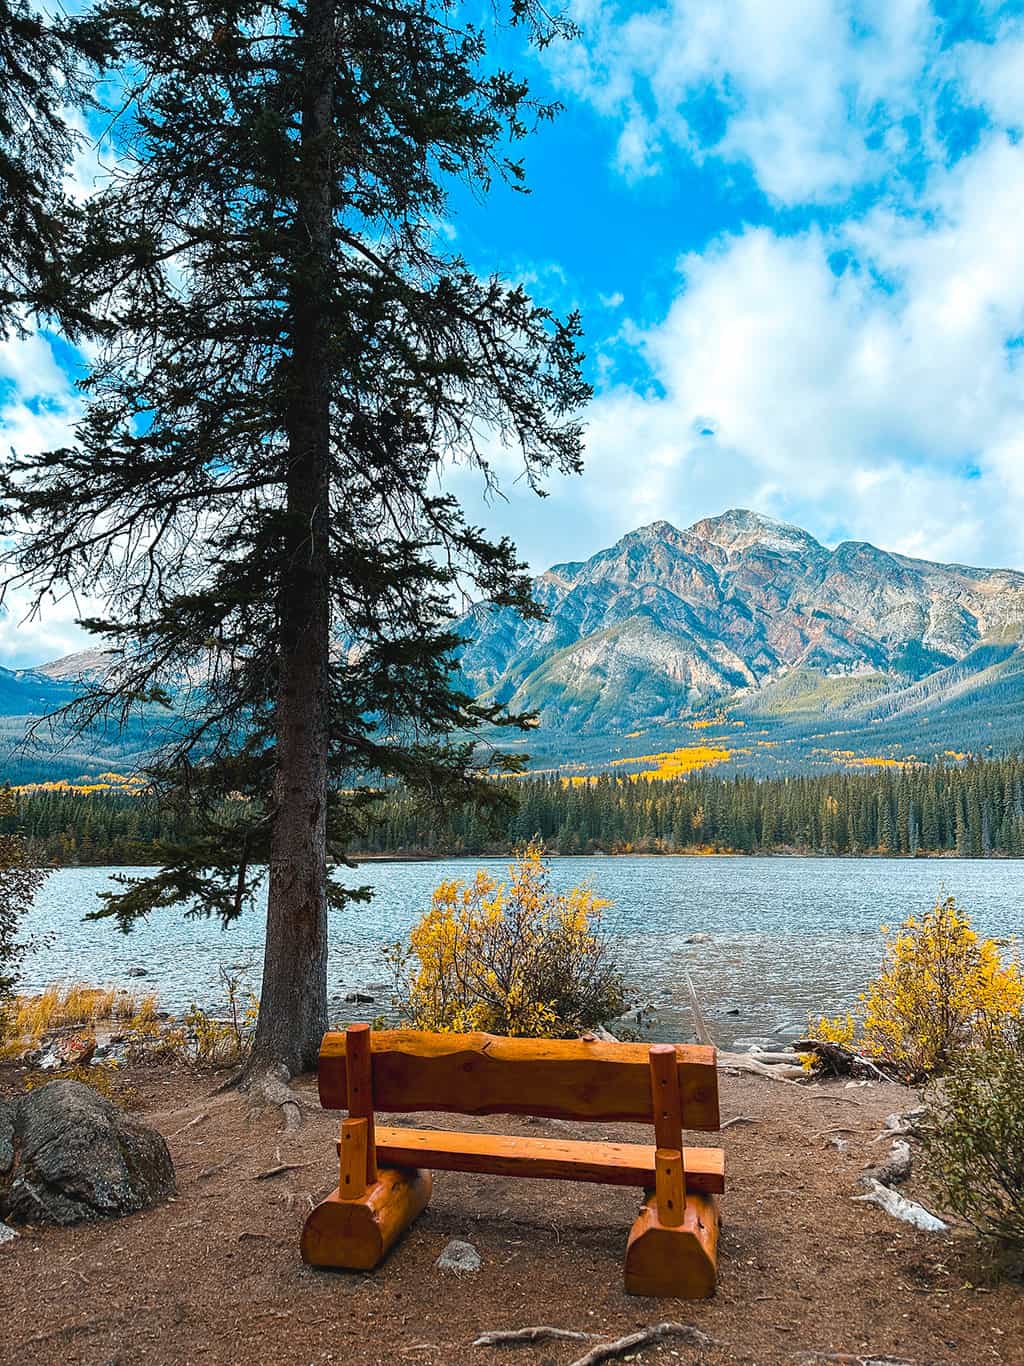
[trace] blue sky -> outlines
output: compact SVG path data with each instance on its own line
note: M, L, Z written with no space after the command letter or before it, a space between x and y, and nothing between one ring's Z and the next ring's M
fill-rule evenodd
M681 525L735 505L800 523L828 544L851 537L935 559L1024 567L1024 3L904 0L672 0L618 4L573 0L583 39L527 60L537 89L564 101L564 114L524 145L531 196L497 190L485 204L456 196L447 230L474 267L521 279L553 308L581 308L595 398L588 415L587 471L580 480L554 480L541 502L523 487L511 456L503 469L509 500L482 504L477 481L457 472L452 480L476 519L515 538L533 567L585 557L637 526L662 517ZM0 411L5 445L26 449L62 442L76 410L63 353L39 337L0 345ZM30 627L0 620L0 664L29 664L79 646L72 604L64 602Z

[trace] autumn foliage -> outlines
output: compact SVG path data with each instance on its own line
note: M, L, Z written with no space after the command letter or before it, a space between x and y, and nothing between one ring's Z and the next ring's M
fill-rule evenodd
M986 1046L1024 1013L1024 978L1017 956L1003 956L995 940L981 939L953 897L945 897L922 917L909 917L895 933L883 926L886 942L880 971L860 998L858 1012L831 1019L824 1016L809 1026L815 1038L856 1050L883 1063L903 1079L914 1083L945 1072L966 1053Z
M397 944L391 952L404 1016L417 1028L446 1032L486 1031L503 1035L533 1037L571 1037L623 1012L625 1002L622 980L611 959L599 921L608 904L587 887L576 887L564 894L553 891L542 846L534 842L510 868L505 882L480 869L471 881L443 881L433 892L431 907L413 929L407 946Z

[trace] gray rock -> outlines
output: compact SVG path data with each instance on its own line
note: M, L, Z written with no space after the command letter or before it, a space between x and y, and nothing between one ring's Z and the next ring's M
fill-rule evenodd
M115 1217L141 1210L175 1194L175 1175L166 1143L161 1135L90 1088L77 1082L58 1080L6 1103L0 1102L0 1219L16 1224L67 1224L104 1217Z
M375 1000L373 996L360 991L354 991L347 994L344 999L346 1003L371 1003Z
M712 938L711 934L704 932L696 932L687 937L685 944L697 944L710 942Z
M14 1241L18 1236L14 1229L0 1220L0 1246Z
M141 966L132 966L127 969L127 976L131 978L140 978L147 977L149 974L147 969Z
M481 1266L481 1259L475 1248L467 1242L454 1239L448 1243L435 1263L436 1269L462 1274L477 1272Z

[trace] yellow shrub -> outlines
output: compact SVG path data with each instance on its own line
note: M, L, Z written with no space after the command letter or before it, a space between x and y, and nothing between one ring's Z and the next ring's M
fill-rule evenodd
M6 1052L15 1052L38 1044L45 1034L60 1029L87 1029L102 1021L119 1021L128 1029L155 1020L157 1001L155 992L140 998L130 991L116 988L98 988L79 983L73 983L64 987L53 985L38 994L15 996L5 1008L2 1033L6 1038Z
M857 1031L857 1023L852 1013L848 1012L845 1017L839 1016L833 1017L819 1016L816 1023L812 1018L809 1022L809 1031L812 1038L822 1042L832 1043L848 1048L853 1046Z
M534 842L509 870L509 881L500 883L483 870L469 883L453 880L441 883L433 893L431 908L412 930L407 948L398 943L390 952L404 1012L416 1027L442 1032L484 1031L524 1037L568 1037L620 1014L624 1006L623 986L600 931L600 913L609 905L584 886L561 895L552 891L542 846Z
M896 934L888 934L882 970L862 998L864 1041L867 1048L913 1080L946 1070L963 1048L983 1043L1024 1008L1024 981L1017 959L1004 963L994 940L981 940L952 897L941 899L923 918L910 917Z

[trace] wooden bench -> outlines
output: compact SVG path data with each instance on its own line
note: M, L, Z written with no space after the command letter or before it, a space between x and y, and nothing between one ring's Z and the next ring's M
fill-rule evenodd
M319 1091L323 1108L349 1111L339 1133L339 1187L309 1214L302 1237L302 1259L315 1266L367 1270L375 1267L430 1200L433 1170L583 1181L643 1188L646 1198L628 1238L625 1263L625 1290L638 1295L704 1298L714 1293L719 1224L718 1197L724 1188L724 1156L721 1148L683 1148L682 1128L714 1132L720 1128L715 1052L707 1047L577 1040L561 1041L503 1038L485 1034L451 1035L401 1030L372 1032L365 1023L325 1035L320 1052ZM654 1144L592 1142L376 1126L374 1111L468 1114L519 1114L578 1121L653 1123Z

